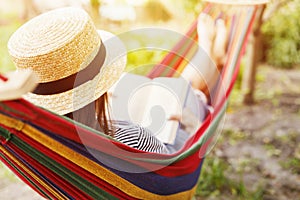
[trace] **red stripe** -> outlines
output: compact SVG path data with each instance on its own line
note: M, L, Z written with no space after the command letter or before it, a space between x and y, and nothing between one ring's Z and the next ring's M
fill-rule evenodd
M187 38L193 39L193 40L197 40L197 34L192 38L192 34L196 31L197 27L197 20L198 22L197 18L192 24L190 28L186 33L184 37L179 41L171 51L171 52L167 54L165 58L155 67L154 68L147 76L151 78L154 78L159 76L163 73L164 69L161 67L159 66L169 66L170 62L171 63L175 56L177 56L179 51L186 42ZM184 53L180 60L177 61L176 65L172 66L175 69L177 69L180 63L183 59L191 46L191 44L188 49ZM201 12L205 13L208 13L212 8L212 4L208 3L205 7L205 9ZM170 73L166 76L171 76L173 75L174 71L172 71L173 73Z
M0 74L0 79L5 82L9 79L4 76Z
M85 133L85 137L89 138L89 146L93 148L97 149L110 155L114 157L118 157L122 159L146 168L150 170L153 169L162 169L155 172L156 173L163 176L169 176L173 177L190 173L197 169L198 165L194 165L197 158L197 153L189 158L184 159L183 163L186 161L194 164L188 166L186 162L186 167L182 167L181 161L168 166L136 160L131 160L125 156L133 156L141 158L158 159L167 159L171 158L180 153L180 152L173 155L160 155L153 153L144 153L136 154L143 151L137 150L120 143L117 143L112 142L122 148L117 151L113 151L109 148L106 147L107 143L112 141L90 132L86 130L81 130ZM34 120L34 122L40 126L57 134L77 142L81 143L81 141L76 132L77 131L72 132L74 125L62 119L57 116L40 109L23 100L19 101L13 101L5 102L11 107L16 108L20 111L26 111L26 116L30 116L35 119L38 111L39 113L39 120ZM187 149L192 144L188 144L183 150ZM49 123L49 121L53 122L56 124ZM198 132L196 135L200 134Z
M244 41L243 45L241 49L241 53L239 55L236 65L235 69L230 85L226 94L227 99L228 98L233 88L235 82L237 78L239 72L242 56L246 50L247 42L248 44L248 39L251 33L251 31L253 27L257 10L258 9L255 9L251 20L249 25L248 28Z
M21 132L20 132L6 128L8 130L14 134L22 140L40 152L67 168L71 171L77 174L81 177L87 180L96 186L111 194L115 195L114 196L119 198L134 199L123 192L122 191L103 180L97 177L93 174L88 171L87 171L74 163L61 156L39 143L33 140L25 135ZM59 186L64 185L67 183L56 183L61 181L60 180L55 178L57 175L53 179L57 181L53 182ZM48 172L46 171L45 171L41 173L43 174ZM27 155L23 153L22 155L26 156ZM76 193L76 188L75 191Z
M48 195L53 198L55 197L50 193L38 182L34 179L33 179L31 175L30 175L16 163L7 156L6 155L5 153L0 150L3 155L12 163L12 165L5 160L1 157L0 158L1 161L15 174L26 184L30 187L36 192L41 195L41 196L46 198L42 192L41 194L41 191L36 188L38 188L45 192ZM20 174L13 166L15 166L19 170L25 175ZM31 180L31 181L35 183L33 184L26 179L25 177L26 177ZM29 170L28 167L27 169Z
M146 168L150 170L153 169L162 169L154 173L158 173L160 175L172 176L173 177L190 173L197 169L198 165L194 166L187 166L183 171L180 163L167 166L159 164L154 163L150 163L143 161L138 160L130 159L130 157L136 158L161 159L169 159L175 156L180 154L182 151L176 153L172 155L165 155L153 153L146 153L142 151L135 149L123 144L116 142L110 140L101 136L88 131L78 127L82 131L81 135L85 138L85 142L88 142L88 146L108 154L114 157L116 157ZM81 139L78 136L73 124L59 117L34 106L28 102L24 100L18 101L10 101L5 103L9 106L25 113L22 113L33 118L40 120L31 121L35 124L42 127L47 130L79 143L82 143ZM183 159L189 162L189 160L194 163L198 153L194 153L197 155L189 159L190 158ZM108 142L118 146L119 148L112 150L108 144ZM186 145L183 151L189 148L192 144L189 143L189 145ZM178 170L177 165L181 166L179 166L182 170ZM199 132L196 134L198 137Z
M136 158L166 159L169 159L177 155L186 150L198 139L202 136L203 132L207 129L210 124L211 120L215 119L215 116L210 116L204 123L201 128L197 132L194 141L189 141L185 146L183 150L173 155L158 155L154 153L149 153L137 154L143 151L141 151L131 148L127 146L100 136L78 127L83 134L81 135L85 137L85 142L89 142L86 144L91 147L115 157L117 157L148 168L157 167L162 166L158 164L151 164L143 161L131 160L132 154L134 154ZM22 119L30 118L29 120L37 125L42 127L66 138L72 140L76 142L81 143L80 137L76 134L76 130L73 124L62 119L52 114L33 106L29 103L23 100L18 101L11 101L5 103L11 108L13 108L21 112L24 112L25 118ZM174 173L172 176L176 176L181 175L188 173L192 171L197 167L193 166L188 167L181 171L177 171L177 167L181 167L180 162L193 162L194 160L199 161L197 158L197 153L194 155L190 156L182 161L180 161L164 168L156 173L163 175ZM224 105L232 88L232 86L236 78L236 74L238 70L238 65L235 71L235 76L233 77L231 87L227 91L226 96L216 107L214 113L218 113ZM108 142L112 143L122 150L111 150L107 144Z
M5 145L12 149L15 153L28 163L35 169L45 176L48 180L56 185L64 191L65 191L70 195L75 198L77 197L81 197L80 199L86 198L91 199L88 195L87 197L86 194L81 192L79 194L79 190L69 183L63 179L59 179L57 174L54 173L50 170L29 156L12 143L8 143ZM46 188L45 188L39 184L38 184L40 189L40 187L44 188L44 191L47 191L47 195L48 194L54 198L55 198L51 193L51 192L46 190ZM12 133L18 135L16 134L20 135L18 132L9 128L5 128L8 130ZM29 179L35 181L36 183L36 180L32 178ZM27 142L29 141L25 141L23 142Z
M173 66L173 70L172 70L165 76L169 77L172 77L177 69L178 69L179 65L183 62L182 61L186 59L186 56L189 52L193 45L196 45L196 42L192 40L197 40L197 35L195 36L189 40L185 41L189 43L187 48L186 49L183 53L181 56L181 54L177 55L174 56L180 56L179 59L178 58Z
M84 199L88 199L92 200L92 198L87 195L83 192L79 190L70 183L66 181L63 179L59 178L59 176L38 162L19 149L18 147L12 144L7 145L17 154L24 159L28 163L32 166L44 176L47 177L48 180L56 185L61 189L64 191L65 191L71 196L74 198Z
M197 20L195 20L192 24L191 28L188 31L182 39L176 44L174 48L172 48L171 52L167 54L165 58L156 66L154 68L147 76L151 78L158 77L164 70L165 69L159 66L169 66L169 65L176 55L178 55L179 50L180 50L185 43L188 38L191 37L192 33L196 30L197 24Z

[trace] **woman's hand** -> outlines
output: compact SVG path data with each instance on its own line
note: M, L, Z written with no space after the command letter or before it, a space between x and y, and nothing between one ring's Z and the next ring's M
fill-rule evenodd
M182 115L171 115L168 119L168 120L172 120L179 121L182 125L182 129L188 133L190 134L194 134L198 129L201 124L201 123L199 120L190 109L186 108L184 108L182 112Z

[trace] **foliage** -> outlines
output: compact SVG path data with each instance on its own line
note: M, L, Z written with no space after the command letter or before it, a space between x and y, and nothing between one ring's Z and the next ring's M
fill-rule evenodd
M285 169L287 169L291 171L296 174L299 174L300 176L300 159L294 158L290 158L286 161L284 161L280 162L281 166Z
M140 50L141 51L132 52L128 53L128 64L126 70L137 74L144 75L146 74L152 69L153 65L160 62L165 54L165 52L160 51Z
M199 11L202 10L204 4L202 0L189 0L187 1L183 1L185 10L187 11L185 12L190 12L194 14L195 16L199 15Z
M0 72L4 72L9 71L15 69L15 68L9 55L7 47L7 42L10 36L17 28L20 24L18 23L12 23L8 25L0 25L0 65Z
M90 3L92 7L99 7L100 3L100 1L98 0L90 0Z
M227 168L227 167L226 163L218 158L210 158L208 157L204 162L204 164L202 168L202 173L199 180L196 192L196 196L209 196L214 193L220 193L220 190L224 189L224 186L227 185L227 180L224 174L224 172Z
M300 9L300 0L292 0L286 5L280 9L263 25L262 30L264 36L264 40L268 49L266 57L268 63L277 66L281 66L286 68L290 68L300 64Z
M144 14L149 17L146 18L151 19L154 21L161 21L166 22L172 18L172 16L171 14L165 6L158 0L153 0L151 1L147 1L146 5L145 6L145 12Z
M121 40L125 41L125 45L128 51L127 58L127 65L126 70L134 73L141 74L145 75L151 69L153 65L158 64L164 57L167 53L174 45L178 40L178 34L173 34L175 35L169 34L168 36L168 40L165 40L166 34L160 34L159 30L156 34L152 31L147 34L142 31L141 33L137 32L134 33L121 35Z

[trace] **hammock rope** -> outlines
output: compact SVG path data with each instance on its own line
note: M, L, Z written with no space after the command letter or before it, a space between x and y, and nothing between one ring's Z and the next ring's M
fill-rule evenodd
M5 164L20 178L42 196L49 199L191 199L195 192L203 160L226 110L230 93L236 80L241 58L245 49L246 40L251 31L257 6L241 6L233 16L229 16L231 31L227 59L222 71L220 80L216 88L213 101L215 106L213 112L209 113L201 128L186 143L182 149L171 155L148 153L129 147L100 132L94 130L78 123L35 106L23 99L0 102L0 160ZM154 77L162 75L173 76L184 69L188 60L196 51L197 32L196 27L198 21L194 21L184 37L176 44L172 50L147 76ZM216 18L224 13L216 12L213 4L209 4L203 12L209 13ZM168 66L173 69L166 73L160 66ZM5 81L5 77L0 75L0 79ZM222 94L221 90L226 90Z

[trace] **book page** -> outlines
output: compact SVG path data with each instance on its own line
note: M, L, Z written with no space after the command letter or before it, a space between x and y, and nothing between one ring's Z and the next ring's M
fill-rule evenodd
M141 124L151 130L155 136L163 142L171 144L174 143L177 131L179 127L179 121L174 121L168 120L169 116L173 115L177 115L181 116L182 110L184 106L189 87L189 83L182 78L176 78L160 77L152 80L151 84L147 89L147 91L150 91L150 95L144 110L145 115Z
M149 78L129 73L124 73L120 79L109 91L111 94L109 99L110 107L110 112L111 118L115 120L119 120L130 121L134 123L140 123L143 117L144 113L145 102L148 101L148 97L149 93L141 87L143 85L151 81Z
M110 113L112 119L119 120L123 120L138 124L143 127L147 128L162 142L171 144L174 142L179 125L179 121L172 121L167 119L172 115L178 115L180 116L186 100L189 88L189 84L185 79L181 78L158 77L152 80L147 77L128 73L125 73L116 84L108 91L113 93L110 99L111 112Z

